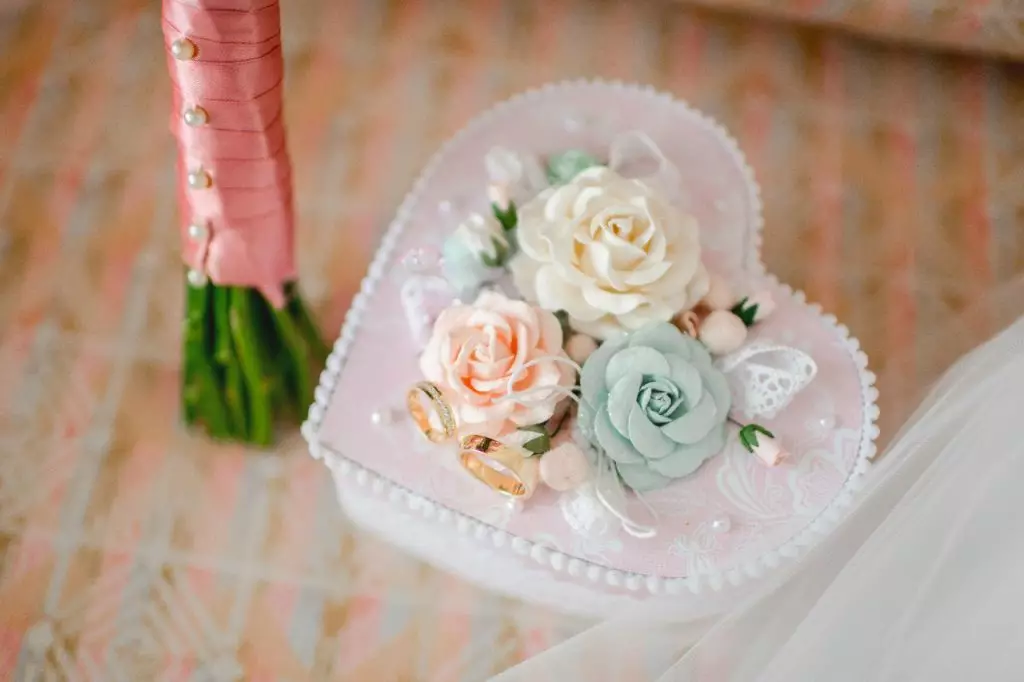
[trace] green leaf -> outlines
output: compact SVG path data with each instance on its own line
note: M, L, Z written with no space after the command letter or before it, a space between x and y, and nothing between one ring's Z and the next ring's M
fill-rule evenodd
M756 323L757 312L760 304L755 304L745 310L746 315L740 318L748 328L752 326Z
M537 424L520 427L518 430L522 432L539 434L538 436L524 443L522 447L532 454L537 455L542 454L551 449L551 436L549 435L545 424Z
M737 316L742 321L747 328L752 327L755 323L759 304L755 304L747 306L748 297L745 297L731 308L731 312Z
M754 448L758 447L758 434L762 434L770 438L774 438L774 435L764 427L758 424L748 424L740 428L739 437L741 443L749 452L753 453Z
M753 447L750 441L749 437L749 433L746 427L744 427L739 430L738 437L741 444L748 452L752 452Z
M481 262L488 267L493 268L503 267L509 255L509 248L496 238L491 240L494 248L494 256L484 253L480 255Z
M581 172L600 163L597 159L586 152L576 149L571 149L559 154L553 155L548 159L546 172L549 182L553 185L565 184L571 181Z
M551 438L545 433L523 444L523 448L525 449L534 455L540 455L547 452L551 449Z
M507 208L502 209L495 203L491 204L492 211L495 217L501 224L505 231L510 231L516 228L518 222L517 209L514 203L510 201Z

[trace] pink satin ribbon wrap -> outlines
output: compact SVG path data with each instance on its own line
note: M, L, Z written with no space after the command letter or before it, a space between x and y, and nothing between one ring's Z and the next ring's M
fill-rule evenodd
M216 284L257 287L275 307L284 304L283 284L295 278L293 247L294 226L291 175L282 112L283 72L278 1L262 0L163 0L163 22L168 67L174 85L170 127L179 145L178 179L184 263L203 272ZM196 54L191 60L177 60L170 54L170 45L184 38L196 45ZM200 170L210 175L211 185L206 189L189 187L188 172ZM193 127L184 123L184 111L200 107L206 116L205 124ZM192 223L205 226L205 236L193 240L187 230Z

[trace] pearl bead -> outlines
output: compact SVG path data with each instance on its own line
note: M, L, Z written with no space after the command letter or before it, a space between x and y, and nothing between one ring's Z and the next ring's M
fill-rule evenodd
M190 40L186 38L181 38L172 42L170 49L172 56L179 61L188 61L193 59L197 56L198 50L196 45Z
M835 416L831 414L827 414L820 417L816 420L818 426L822 429L826 430L830 430L835 427L836 423Z
M208 122L209 118L208 114L205 109L199 106L195 106L185 110L183 113L183 119L186 124L191 127L199 127L204 125Z
M187 180L189 187L193 189L208 189L212 184L212 179L206 171L201 168L188 173Z
M438 254L430 250L421 248L414 248L409 251L402 257L401 262L402 266L407 270L411 272L423 272L439 265L439 259Z
M195 269L190 269L187 274L188 283L192 286L198 288L204 286L207 282L207 277L203 271Z
M389 408L382 408L374 411L371 415L371 422L376 426L382 426L390 424L394 421L395 417L394 411Z
M208 229L204 224L198 223L191 223L187 229L188 235L191 240L199 242L205 239L208 234Z
M722 515L713 519L711 522L711 528L714 533L728 533L731 529L731 521L730 517L726 515Z

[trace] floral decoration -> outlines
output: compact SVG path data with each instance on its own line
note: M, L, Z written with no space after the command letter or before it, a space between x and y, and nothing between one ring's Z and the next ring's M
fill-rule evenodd
M575 382L574 371L553 358L564 357L562 331L557 319L552 313L492 291L485 291L470 305L455 305L443 311L437 319L431 336L420 358L420 367L424 377L439 388L450 405L460 428L471 428L473 432L497 438L519 428L540 424L551 418L564 395L556 391L532 397L529 405L505 399L510 378L514 379L515 388L522 391L550 387L571 388ZM524 366L534 360L538 361L524 370Z
M582 400L579 415L579 429L613 461L618 474L628 486L641 491L663 487L672 480L692 473L707 459L721 450L725 444L726 426L731 400L727 382L721 371L714 367L710 354L701 343L667 323L656 323L633 333L604 343L585 363L580 378Z
M774 310L774 301L766 291L736 296L733 282L705 267L697 222L673 201L679 174L648 136L635 132L613 142L606 162L585 150L573 149L542 157L494 147L485 158L488 212L468 214L452 231L444 244L442 268L448 284L459 297L476 299L470 306L456 300L437 317L420 359L420 370L455 415L458 433L490 437L518 454L507 462L532 484L538 481L559 492L601 489L600 502L633 533L647 527L626 519L623 486L641 492L663 487L697 470L703 462L724 449L733 422L740 444L768 466L782 462L786 451L765 427L732 421L733 385L744 358L755 351L747 332ZM628 165L647 160L659 173L645 178L629 176ZM522 301L498 291L517 291Z
M547 178L551 185L560 185L572 181L578 174L587 169L601 164L596 158L584 151L574 149L553 156L548 160L547 169Z
M445 241L442 251L444 273L449 282L461 293L473 294L482 286L499 278L504 274L504 266L512 247L511 235L496 215L472 214L455 229Z
M709 274L702 262L697 221L682 213L640 180L624 178L609 168L601 166L582 171L569 184L545 190L519 210L517 233L519 251L509 262L515 284L524 298L550 310L565 310L572 328L602 340L657 322L667 322L677 313L696 305L708 290Z

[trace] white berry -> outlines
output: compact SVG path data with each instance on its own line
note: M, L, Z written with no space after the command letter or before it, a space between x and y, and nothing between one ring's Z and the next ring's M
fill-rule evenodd
M715 310L704 319L700 326L699 333L699 338L713 355L726 355L740 348L746 340L747 334L747 329L742 320L728 310Z

